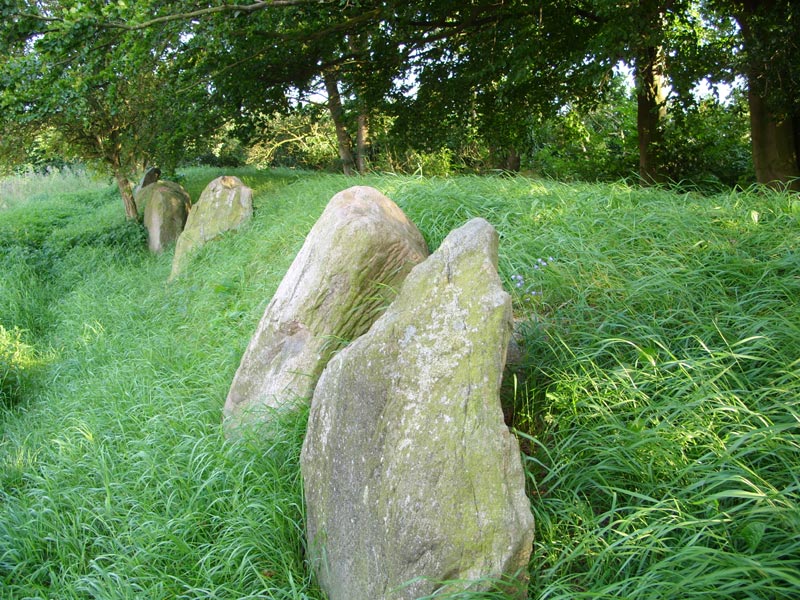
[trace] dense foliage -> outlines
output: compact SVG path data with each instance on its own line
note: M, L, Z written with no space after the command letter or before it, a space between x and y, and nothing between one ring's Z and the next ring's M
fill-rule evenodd
M626 185L566 184L507 176L436 179L374 175L362 179L396 200L435 249L448 232L475 215L487 218L500 231L500 274L512 296L527 359L503 392L508 419L520 438L537 533L530 571L529 598L707 598L796 598L800 568L800 311L796 310L800 287L800 201L788 193L724 193L708 197ZM221 432L221 408L238 361L268 301L329 197L352 182L347 177L289 170L232 170L256 190L254 220L245 228L204 247L183 277L166 286L172 253L154 257L144 250L138 225L125 222L110 186L60 194L40 175L35 184L46 193L27 200L11 197L0 215L0 342L26 353L32 367L10 385L14 401L0 403L0 598L225 598L321 599L303 559L303 509L298 463L305 415L282 422L259 438L226 442ZM220 170L187 170L184 183L194 198ZM460 598L504 598L496 594L461 594Z
M157 162L168 172L180 163L241 164L253 148L252 163L342 169L347 173L372 170L416 170L430 162L436 171L530 170L586 180L638 176L644 183L676 181L787 184L800 175L796 145L798 58L796 35L797 7L790 1L644 0L637 3L598 0L576 3L536 0L404 3L393 0L285 0L237 5L218 2L93 2L7 0L1 3L0 131L5 162L74 158L97 161L116 175L129 217L134 217L127 180L146 164ZM734 103L699 100L692 90L701 82L750 87ZM632 74L633 85L625 89L616 73L622 65ZM751 146L754 166L745 155Z

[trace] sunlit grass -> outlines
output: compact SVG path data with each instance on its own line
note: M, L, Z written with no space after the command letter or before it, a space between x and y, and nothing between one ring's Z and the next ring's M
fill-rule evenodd
M56 194L101 191L109 187L110 183L108 178L90 176L82 167L69 167L57 168L53 167L44 172L28 172L0 177L0 211L34 200Z
M0 598L322 598L303 561L303 508L298 463L306 415L288 416L260 438L226 442L220 429L221 407L240 358L270 298L329 198L351 184L373 185L396 201L419 227L433 251L450 231L476 215L490 220L500 232L500 274L514 300L515 317L526 354L507 401L510 421L520 436L537 531L530 571L529 598L793 598L800 587L800 262L800 216L793 195L754 191L709 197L616 185L571 185L509 177L430 179L376 175L357 179L292 171L262 172L250 169L237 174L256 191L254 221L198 251L184 275L167 285L172 256L147 254L140 228L126 223L120 201L110 189L52 192L0 212L0 324L40 365L15 386L15 403L0 407ZM195 201L209 180L225 172L198 168L186 172L182 182ZM461 598L500 598L496 593L457 595Z
M0 405L10 406L17 402L21 389L32 370L40 364L41 358L37 356L33 348L23 341L22 332L16 328L8 330L0 323Z

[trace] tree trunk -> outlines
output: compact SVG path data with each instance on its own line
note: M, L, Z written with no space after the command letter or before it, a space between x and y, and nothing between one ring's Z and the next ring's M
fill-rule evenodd
M666 97L664 87L663 53L661 48L655 47L646 47L640 54L636 63L637 93L637 124L639 155L639 170L640 178L647 184L652 184L663 180L659 166L659 149L663 136L660 124L666 115Z
M368 128L368 119L365 111L362 109L361 114L358 115L356 142L356 163L358 172L363 175L367 170L367 158L369 133Z
M368 118L369 112L363 88L356 84L357 104L358 112L356 134L356 149L355 164L359 174L365 174L367 170L367 157L369 142L369 122ZM368 34L351 34L347 35L349 51L355 56L364 53L367 49L366 43L368 39Z
M781 118L773 114L769 109L764 99L751 89L747 92L750 112L752 154L757 182L776 188L783 188L788 184L792 189L800 191L800 165L798 161L797 131L800 127L800 118L788 116Z
M126 175L119 166L115 165L113 168L115 178L124 206L127 220L138 220L138 211L133 196L130 183Z
M519 154L516 149L512 147L509 151L505 161L505 170L512 172L519 172L521 167L521 158Z
M334 71L326 71L324 74L324 80L328 97L328 107L335 127L337 139L339 154L342 164L343 171L345 175L353 175L354 170L354 162L352 150L352 141L344 120L344 112L341 101L338 82Z
M747 66L748 90L748 100L750 116L752 154L757 182L776 188L788 187L800 192L800 128L800 114L795 106L790 106L784 111L778 111L767 99L764 93L766 84L772 83L769 79L769 65L764 62L766 59L756 53ZM746 0L736 15L736 19L741 29L746 49L758 44L761 37L769 33L757 28L759 22L753 18L774 5L773 2L762 3L757 0Z

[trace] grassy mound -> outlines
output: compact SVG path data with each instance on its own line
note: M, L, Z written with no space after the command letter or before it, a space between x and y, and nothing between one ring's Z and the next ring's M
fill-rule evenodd
M306 415L290 416L259 438L225 442L220 429L221 407L240 358L267 303L330 196L353 183L373 185L397 202L419 227L433 251L453 227L476 215L487 218L501 232L500 271L511 293L526 349L525 366L509 386L508 412L522 442L537 533L531 567L530 598L794 598L800 586L800 223L795 198L777 193L738 193L709 197L609 185L568 185L517 178L424 179L378 176L356 179L298 172L241 170L235 173L256 190L252 224L203 248L182 277L167 285L172 255L150 256L140 227L128 224L112 186L46 193L0 210L0 324L38 365L13 383L14 402L0 404L0 598L322 598L303 562L303 507L298 462ZM218 170L188 170L184 183L194 199Z

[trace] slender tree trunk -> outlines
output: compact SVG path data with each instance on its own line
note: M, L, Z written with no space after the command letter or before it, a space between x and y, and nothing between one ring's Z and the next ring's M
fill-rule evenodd
M339 154L342 164L344 175L353 175L354 169L354 160L352 150L352 141L344 120L344 111L342 105L338 82L335 72L327 70L324 74L324 80L328 97L328 106L336 131Z
M127 219L132 220L138 220L138 211L134 200L129 181L124 173L119 170L115 170L114 174L123 202Z
M120 166L119 161L115 159L112 163L112 169L124 206L127 220L138 220L139 216L132 192L131 185L126 175Z
M660 47L647 47L640 53L636 65L637 89L637 122L639 157L639 173L642 181L648 184L657 183L663 179L660 170L658 150L663 138L661 124L666 115L666 97L664 87L663 53Z
M117 184L123 203L127 220L138 220L138 210L136 206L132 191L132 187L122 166L121 153L122 146L117 131L113 131L107 139L99 135L94 140L95 146L99 154L111 169Z
M521 158L519 154L516 149L512 147L509 151L505 163L505 169L510 172L519 172L521 167Z
M358 116L356 142L356 164L358 172L363 175L367 170L367 156L369 141L368 118L365 110L362 109L361 113Z
M359 85L356 85L357 101L358 112L356 134L356 148L355 165L359 173L363 175L367 170L367 158L369 142L369 110L365 99L365 95ZM353 55L358 55L365 51L368 34L349 34L347 38L348 40L348 46Z

